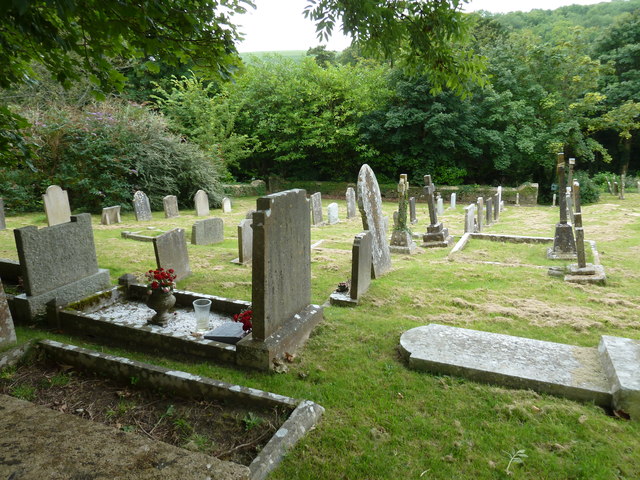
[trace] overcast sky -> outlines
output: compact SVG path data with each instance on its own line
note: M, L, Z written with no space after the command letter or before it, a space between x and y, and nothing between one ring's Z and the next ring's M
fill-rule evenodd
M257 8L242 16L234 17L236 24L240 25L239 30L245 34L245 40L238 45L238 51L243 52L293 50L306 50L322 43L316 39L314 22L306 20L302 13L307 1L303 0L253 0ZM585 5L603 2L600 0L472 0L465 6L464 11L486 10L497 13L504 13L512 11L528 11L532 9L553 9L563 6L574 4L580 4ZM329 50L339 51L349 46L350 40L339 32L335 32L328 43L324 43Z

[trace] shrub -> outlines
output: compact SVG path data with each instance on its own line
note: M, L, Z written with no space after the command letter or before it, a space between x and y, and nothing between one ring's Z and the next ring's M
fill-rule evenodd
M582 204L594 203L599 200L600 190L595 182L589 176L587 172L583 171L575 171L574 174L574 180L578 181L580 185L580 198Z

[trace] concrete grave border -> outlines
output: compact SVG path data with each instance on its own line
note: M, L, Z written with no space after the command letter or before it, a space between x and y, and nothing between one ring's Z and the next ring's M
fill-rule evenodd
M144 230L135 231L125 231L121 232L121 238L128 239L145 242L153 242L155 236L144 235L143 232L148 231L159 232L159 235L166 233L168 231L154 227L150 227Z

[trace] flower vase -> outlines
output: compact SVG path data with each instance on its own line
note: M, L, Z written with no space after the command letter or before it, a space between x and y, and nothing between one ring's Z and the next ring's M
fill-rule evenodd
M165 326L171 317L168 312L176 303L176 299L172 292L164 292L158 289L154 289L148 298L147 303L148 307L156 311L156 314L147 323L163 326Z

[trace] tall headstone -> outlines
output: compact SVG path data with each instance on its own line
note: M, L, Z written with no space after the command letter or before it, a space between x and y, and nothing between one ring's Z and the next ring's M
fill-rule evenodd
M12 316L8 304L1 279L0 280L0 347L12 344L16 342L16 336Z
M559 153L557 159L557 171L559 190L559 199L560 221L556 224L553 247L548 249L547 256L550 259L571 259L576 258L576 246L572 226L568 223L566 201L566 180L565 173L567 168L563 152Z
M448 231L439 220L434 197L435 189L435 185L432 183L430 175L425 175L424 180L425 186L423 187L425 198L426 196L429 212L430 220L430 224L427 228L427 232L423 236L423 242L422 247L430 248L435 247L448 247L453 241L453 237L449 235Z
M237 259L232 262L245 265L243 264L250 264L252 260L253 234L252 223L252 219L242 219L237 228L238 244L238 249L239 255Z
M575 158L568 158L568 171L567 188L571 196L571 205L575 204L575 196L573 192L574 179L573 181L574 168L576 160ZM573 206L570 211L573 212ZM573 219L572 217L571 223L573 223Z
M351 273L350 296L351 300L357 300L368 290L371 280L372 240L372 236L370 232L366 231L358 234L355 236L352 249L352 268Z
M47 188L46 192L43 196L43 201L48 224L50 226L56 225L69 222L71 214L67 191L64 190L56 185L52 185Z
M444 215L444 202L442 197L441 197L439 193L436 200L436 207L438 215Z
M503 209L502 194L502 186L498 186L497 189L497 198L498 196L497 202L497 206L500 208L497 208L499 214Z
M327 209L328 220L328 224L331 225L337 224L339 222L338 211L338 204L334 202L330 204L329 205Z
M450 199L450 207L451 209L455 209L456 207L457 194L456 193L452 193Z
M4 230L6 229L5 210L4 206L4 202L2 198L0 198L0 230Z
M412 254L416 252L417 247L412 237L412 234L408 226L407 216L408 204L408 196L409 186L407 174L401 174L398 186L398 195L399 201L397 214L394 219L395 219L390 245L390 251L395 253Z
M225 213L231 213L232 210L231 203L230 199L226 197L225 196L222 200L222 212Z
M195 245L206 245L220 243L224 241L224 222L222 218L210 218L196 221L192 227L191 243Z
M158 268L173 269L176 276L176 281L186 278L191 274L188 255L186 238L184 229L176 228L154 238L153 242L156 261Z
M557 204L557 194L555 193L553 194L552 203L552 207L555 207Z
M478 232L482 232L484 219L484 198L482 197L478 197L477 200L477 230Z
M574 221L573 199L573 195L571 187L567 187L566 192L566 201L567 215L569 223L573 225Z
M359 172L357 184L357 194L358 206L361 214L363 225L363 229L371 232L372 238L372 278L379 278L391 268L391 260L389 246L386 231L386 220L383 214L382 207L382 201L379 186L374 172L367 164L363 164Z
M355 191L352 187L348 187L346 191L347 215L347 219L356 218L357 214L356 196Z
M320 226L324 224L322 206L322 200L320 192L316 192L310 196L310 201L312 224L314 226Z
M409 199L409 203L410 223L412 224L416 224L418 220L417 221L416 208L416 198L414 197L410 197Z
M163 205L165 216L165 218L172 218L179 217L179 213L177 197L174 195L168 195L163 198Z
M493 198L489 196L487 199L486 206L486 225L488 226L493 224Z
M496 193L493 198L493 218L494 222L499 222L500 204L499 195Z
M520 195L521 194L517 193L516 194L515 206L520 206Z
M119 206L106 207L102 209L101 222L102 225L109 225L114 224L121 223L121 217L120 213L122 208L118 205Z
M465 212L465 224L464 233L474 233L476 230L476 224L475 220L476 214L476 208L475 204L470 204L464 208Z
M198 190L194 196L194 200L195 216L208 216L210 213L209 200L208 196L206 192L202 190Z
M133 199L133 204L136 221L148 221L152 219L151 209L149 200L147 196L144 192L140 191L135 191Z

